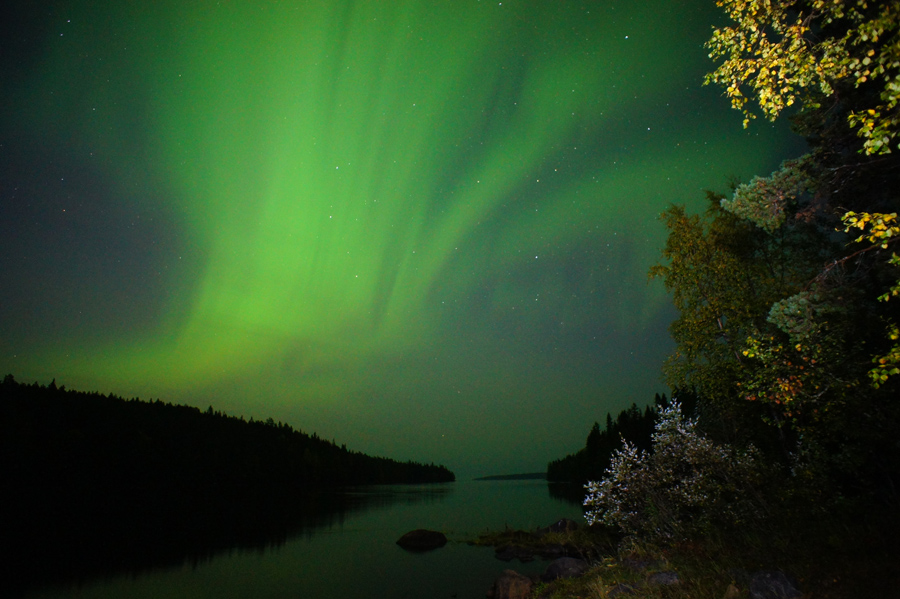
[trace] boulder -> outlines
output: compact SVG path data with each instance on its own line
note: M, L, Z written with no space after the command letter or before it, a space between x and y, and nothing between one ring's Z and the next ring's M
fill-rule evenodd
M538 536L543 536L549 533L559 533L573 531L578 528L578 523L570 519L564 518L546 527L537 529Z
M529 599L533 584L531 579L513 570L506 569L495 581L491 590L487 592L487 597L494 599Z
M750 599L796 599L801 598L802 594L797 587L797 583L794 579L783 572L779 571L762 571L752 574L750 582Z
M429 551L444 546L447 542L447 538L443 533L422 529L417 529L403 535L396 543L406 550L413 551Z
M582 575L589 569L589 565L585 560L569 557L563 557L557 559L550 563L542 577L545 582L549 582L561 578L574 578Z

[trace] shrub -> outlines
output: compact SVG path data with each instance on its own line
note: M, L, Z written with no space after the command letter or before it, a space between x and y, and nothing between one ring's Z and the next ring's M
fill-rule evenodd
M714 443L697 431L697 420L683 417L679 402L673 400L672 404L661 411L653 436L651 454L638 449L623 439L623 447L615 453L605 478L585 485L588 492L584 502L587 507L586 518L590 524L598 522L621 529L627 535L642 541L667 542L682 540L720 528L744 524L761 516L763 504L757 493L759 478L755 448L738 451L729 446Z

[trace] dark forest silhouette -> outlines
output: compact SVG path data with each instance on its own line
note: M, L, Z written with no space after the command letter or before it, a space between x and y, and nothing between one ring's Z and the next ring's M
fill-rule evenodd
M551 482L577 483L581 485L593 480L600 480L609 466L614 452L622 447L622 439L627 440L641 450L651 451L651 439L659 410L670 404L665 394L656 394L653 403L642 409L635 404L619 413L614 421L611 413L607 413L605 429L601 429L596 421L588 435L585 447L574 453L548 463L547 480ZM686 409L691 411L694 401L693 397L683 391L679 396ZM583 497L583 490L579 486L578 493Z
M355 507L347 494L329 491L352 485L453 482L456 477L445 467L365 455L270 419L262 421L224 415L211 407L204 412L194 407L67 390L56 385L21 384L8 374L0 385L0 471L5 489L0 534L5 555L17 557L4 562L7 577L27 583L91 575L91 567L102 563L106 569L126 569L206 555L237 543L253 545L281 539L289 532L327 524Z

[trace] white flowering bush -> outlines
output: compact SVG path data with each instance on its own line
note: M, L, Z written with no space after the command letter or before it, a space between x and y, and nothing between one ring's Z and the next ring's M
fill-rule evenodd
M762 504L757 495L758 473L755 449L737 451L726 445L717 444L702 435L697 429L697 420L683 417L679 402L673 401L670 406L662 410L652 438L653 450L648 454L625 440L623 447L615 453L604 479L586 484L587 494L584 503L589 524L599 522L619 529L629 536L652 542L681 540L715 528L743 524L761 515Z

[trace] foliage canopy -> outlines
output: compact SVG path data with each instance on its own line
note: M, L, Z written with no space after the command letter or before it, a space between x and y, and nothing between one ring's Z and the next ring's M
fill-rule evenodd
M896 496L894 479L900 473L898 453L889 430L900 418L900 411L891 397L900 375L900 313L893 297L900 294L900 259L892 249L900 236L897 218L900 160L890 151L898 136L898 99L900 95L900 3L857 0L718 0L735 23L716 29L708 45L713 59L724 59L705 81L722 85L733 106L753 118L748 102L754 97L766 118L774 119L792 104L800 109L793 122L810 143L809 154L783 163L773 174L734 186L730 196L709 193L710 207L700 216L674 205L661 216L669 232L662 260L649 274L663 278L680 314L670 329L677 348L664 367L667 381L673 388L692 389L701 398L701 414L735 421L734 438L755 438L742 413L776 426L783 463L790 463L792 472L816 473L819 489L830 483L845 491L879 488Z
M772 120L797 101L816 108L827 98L840 99L845 88L867 86L877 88L877 98L853 108L848 116L849 122L865 140L864 149L867 154L889 153L900 132L900 38L900 5L894 1L878 2L866 0L718 0L716 5L725 8L734 25L716 28L707 44L712 59L724 59L716 70L707 76L706 82L722 86L733 107L744 112L744 127L756 116L748 106L748 96L755 99L763 115Z

